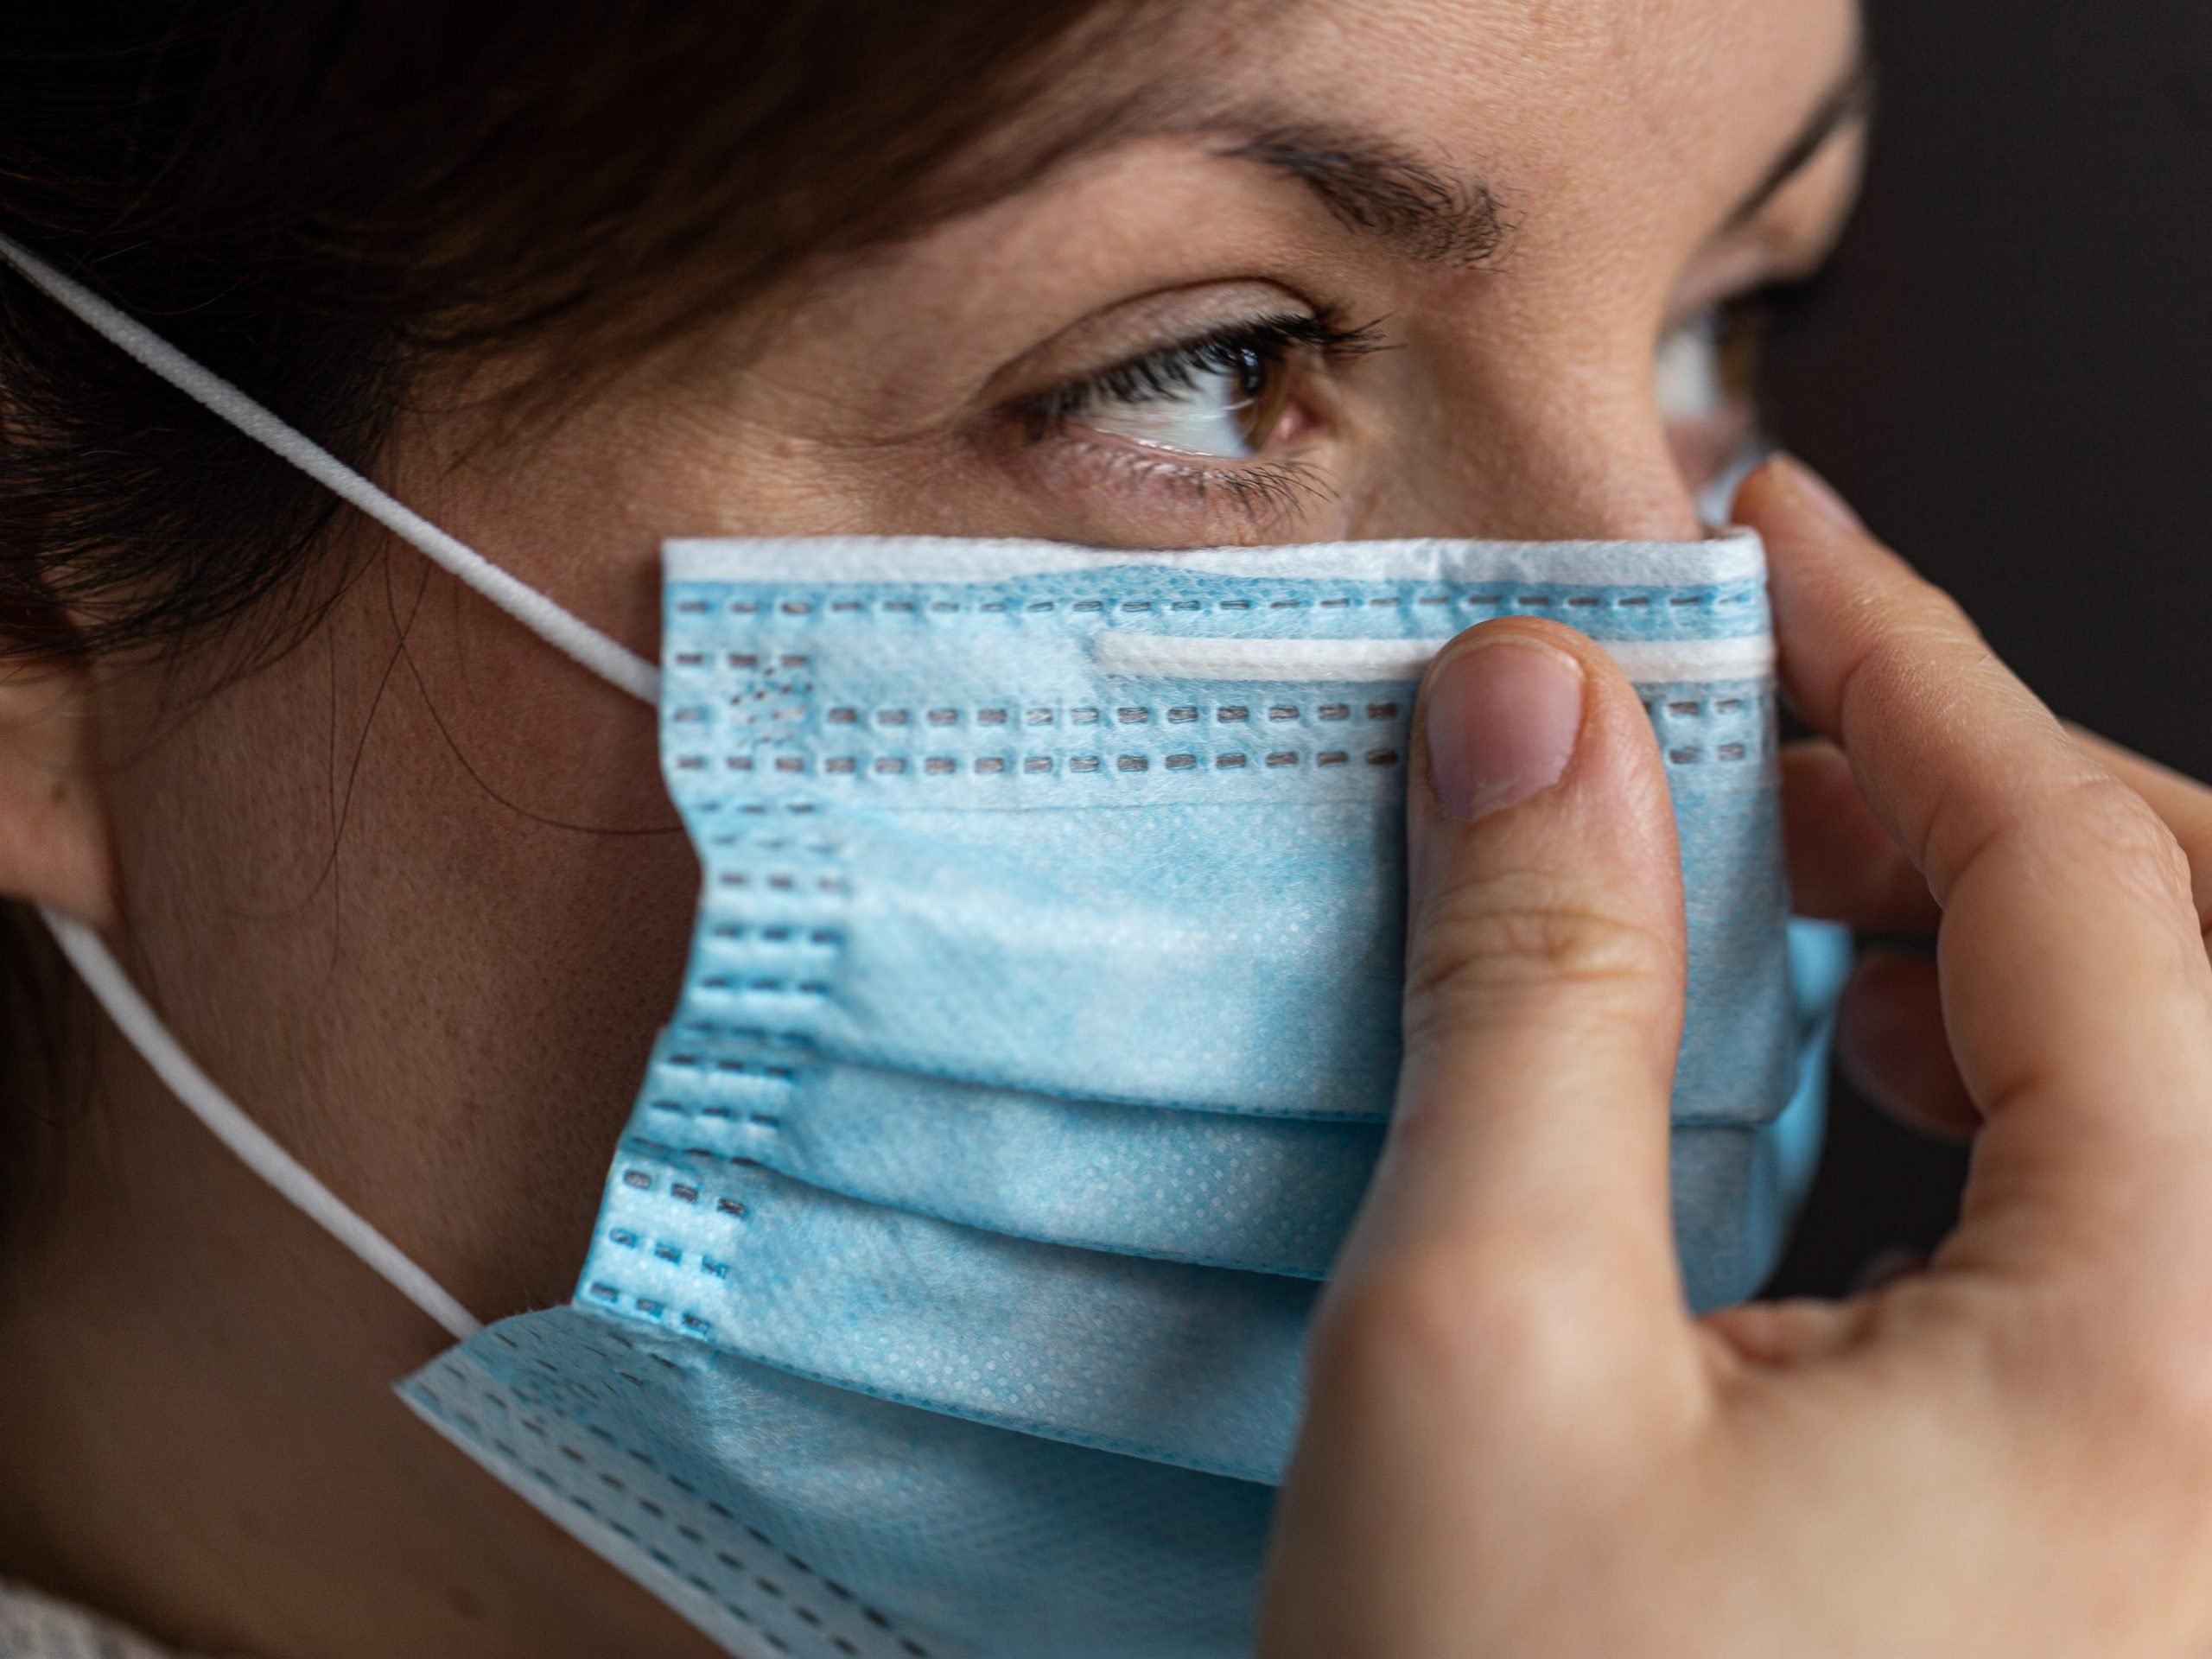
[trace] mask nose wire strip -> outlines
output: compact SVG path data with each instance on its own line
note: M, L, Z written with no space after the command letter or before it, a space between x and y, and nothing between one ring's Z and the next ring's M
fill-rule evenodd
M660 675L657 666L509 574L384 492L235 386L193 361L141 323L4 236L0 236L0 257L84 322L147 368L374 519L545 641L605 680L650 705L658 702Z
M189 1058L134 987L97 934L73 918L41 906L41 916L72 964L121 1032L179 1100L239 1160L461 1342L481 1331L481 1323L394 1244L334 1194L254 1122Z

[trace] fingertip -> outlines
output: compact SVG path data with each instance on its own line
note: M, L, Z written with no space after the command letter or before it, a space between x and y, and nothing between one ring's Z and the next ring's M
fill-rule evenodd
M1449 817L1472 823L1555 785L1563 778L1580 743L1585 710L1585 674L1578 657L1518 629L1480 629L1447 652L1430 672L1423 715L1428 756L1428 777L1439 806Z
M1828 535L1868 536L1864 521L1825 479L1808 466L1787 453L1777 453L1751 473L1738 489L1733 511L1738 521L1769 534L1816 529Z
M1532 618L1503 618L1472 627L1451 642L1432 664L1424 683L1419 720L1427 777L1436 804L1446 817L1466 823L1481 819L1582 775L1619 745L1612 730L1631 716L1639 733L1648 728L1639 696L1603 645L1561 622Z
M1548 650L1573 661L1587 681L1600 683L1625 677L1603 644L1580 630L1556 620L1531 616L1505 616L1471 626L1446 644L1429 666L1427 683L1430 685L1457 659L1473 651L1505 642Z
M1738 516L1764 541L1783 688L1792 707L1815 728L1840 741L1840 693L1854 666L1897 617L1942 598L1875 537L1835 491L1801 461L1778 454L1751 475L1738 495Z

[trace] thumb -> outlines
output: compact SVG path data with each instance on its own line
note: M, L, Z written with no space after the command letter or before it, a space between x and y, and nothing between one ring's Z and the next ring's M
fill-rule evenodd
M1416 768L1409 807L1410 892L1404 1059L1390 1139L1338 1274L1348 1281L1418 1264L1420 1276L1462 1307L1543 1306L1568 1328L1583 1324L1593 1293L1618 1309L1622 1294L1655 1313L1675 1317L1681 1304L1668 1198L1669 1103L1682 1018L1684 922L1674 819L1655 738L1637 694L1599 645L1556 623L1510 618L1469 631L1429 668L1416 717Z
M1599 645L1557 624L1514 618L1461 634L1429 668L1414 720L1405 1062L1383 1156L1309 1332L1307 1411L1276 1516L1259 1650L1329 1655L1376 1652L1370 1634L1386 1608L1408 1653L1465 1649L1465 1599L1438 1594L1478 1562L1529 1562L1516 1543L1532 1527L1580 1525L1601 1491L1643 1484L1657 1436L1693 1419L1700 1376L1675 1264L1668 1197L1668 1110L1682 1007L1686 950L1674 821L1655 738L1637 693ZM1541 1578L1507 1591L1540 1599L1564 1581Z

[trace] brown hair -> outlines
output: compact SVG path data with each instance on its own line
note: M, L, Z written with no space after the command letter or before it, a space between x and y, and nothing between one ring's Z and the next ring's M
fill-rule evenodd
M1050 165L1052 144L1029 144L991 175L953 165L1039 94L1103 0L691 0L647 6L608 0L543 0L527 7L404 3L404 0L86 0L27 10L0 39L0 230L152 326L357 467L369 471L412 372L427 359L559 339L563 365L620 355L756 293L810 254L892 238ZM167 654L219 634L242 666L284 648L313 622L331 588L306 580L337 505L322 489L157 380L9 270L0 274L0 669L58 654ZM0 1224L10 1219L49 1149L60 1090L63 978L42 930L23 906L0 905Z

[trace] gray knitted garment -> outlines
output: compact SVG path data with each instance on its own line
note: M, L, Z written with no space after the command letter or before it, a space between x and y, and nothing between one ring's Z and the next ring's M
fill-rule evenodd
M156 1647L106 1618L0 1580L0 1659L183 1659L171 1650Z

